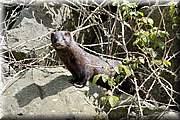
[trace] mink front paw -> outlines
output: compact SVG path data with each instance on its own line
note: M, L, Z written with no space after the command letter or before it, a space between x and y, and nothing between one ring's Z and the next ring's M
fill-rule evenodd
M81 88L85 86L84 84L74 83L73 85L78 88Z
M84 87L86 84L86 82L80 82L74 79L71 79L70 83L72 83L75 87L80 88Z

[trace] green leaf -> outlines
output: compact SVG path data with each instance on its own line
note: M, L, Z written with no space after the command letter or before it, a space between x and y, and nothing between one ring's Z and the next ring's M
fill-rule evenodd
M175 16L174 18L173 16L173 22L177 24L180 24L180 17L179 16Z
M129 64L130 63L130 59L126 57L127 58L124 58L122 62L124 63L122 64ZM120 65L119 68L121 68ZM118 69L121 70L123 69Z
M92 84L96 84L97 80L99 80L99 79L101 76L101 74L98 74L94 76L92 82Z
M161 65L162 64L162 60L155 60L157 59L151 61L151 62L157 65Z
M171 66L171 62L167 60L163 60L163 65L165 65L165 67L170 67Z
M147 24L147 18L146 17L142 17L141 19L143 23Z
M108 85L111 87L115 86L116 84L115 80L113 79L109 79L108 81Z
M173 24L172 27L172 29L177 29L178 28L178 24Z
M108 75L104 74L101 74L103 82L105 83L106 81L110 79Z
M157 41L157 37L156 34L150 34L150 39L155 41L156 39Z
M138 15L142 16L143 18L144 14L145 13L138 11L138 13L137 11Z
M120 97L114 96L109 96L109 102L111 107L115 107L118 103L120 99L118 98Z
M160 38L161 37L165 37L169 35L169 33L165 31L159 31Z
M165 44L164 43L160 41L159 43L158 41L158 45L161 50L164 50L165 46Z
M132 64L132 69L137 69L139 64L136 62Z
M118 83L123 80L124 76L122 75L118 75L115 79L116 82Z
M104 96L100 98L100 104L105 105L108 101L108 97L110 96Z
M131 16L136 16L137 15L136 12L133 11L129 13Z
M175 4L172 2L171 1L169 12L171 17L173 17L175 12Z
M127 66L123 65L119 66L123 68L126 75L128 77L132 74L130 68Z
M152 27L154 23L153 19L149 18L147 19L148 25L149 23Z
M119 67L117 66L115 67L114 68L115 72L118 74L120 74Z

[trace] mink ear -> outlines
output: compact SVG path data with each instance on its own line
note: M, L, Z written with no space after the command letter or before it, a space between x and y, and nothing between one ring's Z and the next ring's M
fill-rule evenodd
M53 31L51 34L51 41L52 43L56 43L56 40L54 36L55 34Z
M73 39L71 35L71 32L67 31L64 33L64 35L66 38L65 42L67 46L71 46L70 45Z
M71 34L68 30L66 33L65 31L65 36L71 36Z

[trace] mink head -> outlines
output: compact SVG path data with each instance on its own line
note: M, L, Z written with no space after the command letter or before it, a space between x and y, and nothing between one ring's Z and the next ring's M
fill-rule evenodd
M51 38L52 46L56 49L63 49L69 47L73 39L70 32L68 31L58 31L51 33Z

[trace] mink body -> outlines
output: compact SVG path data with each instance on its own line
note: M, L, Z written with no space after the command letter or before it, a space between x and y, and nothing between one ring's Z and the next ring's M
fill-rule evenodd
M121 63L119 62L121 61L111 60L107 59L106 61L100 58L85 51L80 47L78 45L74 40L70 32L66 31L56 31L51 34L51 39L52 45L56 50L58 55L67 68L71 73L72 74L74 79L72 81L76 87L81 87L85 86L87 81L90 80L92 80L93 76L99 74L103 73L112 76L114 76L115 73L111 71L112 68ZM98 80L97 83L99 85L105 88L110 89L110 87L106 82L105 84L102 80Z

